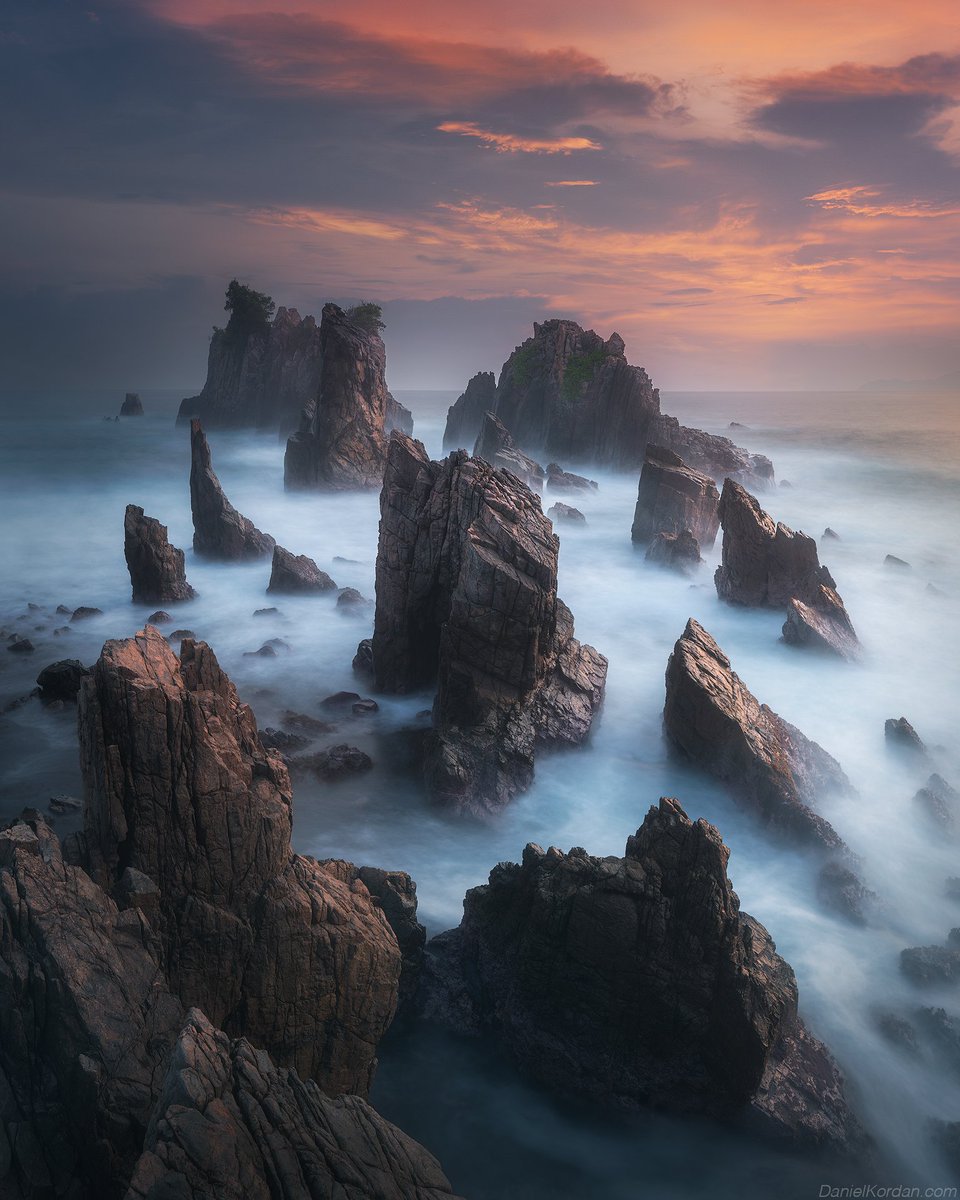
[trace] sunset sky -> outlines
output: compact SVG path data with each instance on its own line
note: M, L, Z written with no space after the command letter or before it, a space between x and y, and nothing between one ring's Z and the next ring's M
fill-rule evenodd
M303 0L128 0L106 4L8 0L1 10L0 350L8 386L200 386L210 326L222 319L222 289L233 274L308 312L328 299L381 301L388 321L388 377L393 387L460 387L477 369L496 369L536 318L559 314L625 338L628 352L664 389L850 387L877 377L918 378L960 370L960 18L955 0L769 3L765 1L508 0L356 0L351 5Z

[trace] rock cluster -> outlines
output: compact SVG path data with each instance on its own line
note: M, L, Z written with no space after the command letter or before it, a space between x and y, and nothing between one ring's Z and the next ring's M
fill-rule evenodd
M314 560L304 555L296 556L281 546L275 545L273 554L271 575L267 593L295 594L308 594L329 592L337 590L337 585L329 575L318 567Z
M432 730L426 739L424 768L429 794L442 802L470 811L494 810L531 783L536 747L580 743L586 738L602 700L607 664L602 655L575 640L572 615L556 594L559 543L534 494L515 477L461 451L432 463L421 444L395 432L391 439L381 499L381 520L376 573L376 613L372 643L361 644L355 666L370 667L379 690L398 694L436 686Z
M385 346L378 332L355 321L334 303L324 306L319 333L322 363L318 393L304 408L299 430L287 442L284 467L285 486L289 489L343 490L379 487L382 481L386 452L388 417L396 424L397 410L385 382Z
M192 599L196 594L186 579L183 551L171 545L167 535L167 528L154 518L146 516L141 507L130 504L126 506L124 522L124 553L132 584L132 598L134 603L151 604L170 603Z
M546 473L540 465L517 449L510 434L500 420L492 413L488 411L484 415L480 431L473 452L474 458L482 458L496 468L508 470L529 487L535 490L542 489Z
M144 412L143 404L138 393L127 392L120 408L120 416L142 416Z
M271 553L275 545L275 540L255 527L250 520L239 513L229 502L212 467L210 449L199 419L191 421L191 469L190 482L191 504L194 527L194 549L197 554L217 559L236 560L259 558Z
M719 527L718 503L720 496L712 477L688 468L680 456L663 447L648 445L640 477L637 501L632 529L633 543L647 544L662 533L674 535L689 531L696 540L699 548L710 548L714 543Z
M624 857L595 858L578 847L567 853L528 844L521 864L502 863L492 871L488 884L467 892L462 925L428 943L422 1002L426 1014L459 1028L493 1034L526 1074L555 1091L610 1107L647 1106L759 1121L768 1131L801 1143L849 1148L861 1135L844 1099L842 1077L825 1047L806 1030L797 1015L797 981L764 927L742 912L726 872L729 853L716 829L704 821L691 822L675 799L662 799L627 843Z
M786 607L788 616L782 630L785 642L823 649L845 658L856 658L859 652L858 638L828 569L820 564L816 540L773 520L750 493L732 479L725 480L718 510L723 532L722 561L714 576L718 596L731 603L748 606Z

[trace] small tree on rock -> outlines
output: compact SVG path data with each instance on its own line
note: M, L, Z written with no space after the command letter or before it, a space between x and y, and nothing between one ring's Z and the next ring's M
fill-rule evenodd
M269 295L256 291L234 279L229 282L226 292L225 310L229 312L230 316L226 329L227 335L233 339L244 340L252 335L267 332L275 310L275 303Z
M374 302L361 302L348 310L346 314L349 320L369 333L379 334L385 327L382 317L382 307Z

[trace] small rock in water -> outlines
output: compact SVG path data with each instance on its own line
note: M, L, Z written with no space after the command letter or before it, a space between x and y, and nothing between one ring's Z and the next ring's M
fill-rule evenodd
M91 673L89 669L78 659L56 661L41 670L36 681L40 690L41 701L48 704L55 701L67 701L76 702L83 678Z
M568 524L578 524L583 525L587 523L584 515L579 509L561 502L557 502L548 510L547 515L554 523L562 522Z
M58 794L50 798L48 806L53 813L59 814L63 814L79 812L82 808L82 801L74 797L64 794Z
M353 714L360 716L370 715L379 711L379 705L374 699L366 698L354 702L351 706L351 710Z
M921 754L925 753L926 747L914 728L905 717L901 715L898 719L890 718L885 721L884 731L887 744L892 747Z
M312 770L317 776L326 781L333 781L370 770L373 766L373 762L369 755L357 748L344 744L339 744L315 755L292 760L291 767Z
M337 607L341 609L354 610L368 606L372 603L355 588L348 587L341 590L338 596L337 603Z
M169 635L169 641L181 641L187 639L195 639L196 635L193 630L185 629L177 629Z
M71 621L75 622L92 618L96 616L103 615L102 610L96 607L80 606L74 610L71 616Z
M56 613L60 615L65 615L69 616L73 612L66 605L61 604L56 607Z
M825 864L819 873L817 881L817 894L822 904L827 908L858 924L864 924L866 919L866 910L871 901L876 900L876 894L867 889L854 871L840 862L834 861Z
M262 745L266 748L273 748L285 753L303 748L309 744L309 738L299 734L288 732L284 730L268 727L258 731Z
M144 413L143 405L139 394L134 392L126 392L124 401L121 406L120 413L121 416L142 416Z
M267 593L304 594L314 594L336 590L336 585L332 578L318 567L315 561L305 555L296 556L280 545L276 545L273 550L272 569Z
M551 490L598 490L597 482L570 472L565 471L558 463L549 463L546 469L547 475L547 488Z
M146 618L146 624L156 625L169 622L173 620L171 614L163 610L157 610Z
M54 629L53 634L54 637L61 637L67 635L72 631L66 626L62 626Z
M321 707L325 709L337 709L344 710L352 706L353 703L362 699L359 693L347 691L340 691L324 698L320 703Z
M794 485L790 481L786 479L781 479L779 486L784 489L792 489Z
M679 533L660 532L654 537L645 554L645 561L658 564L685 573L694 572L702 561L699 543L690 530L685 530Z
M262 645L257 651L244 652L244 657L255 657L272 658L277 657L277 650L275 646L269 642Z
M751 427L736 421L730 421L728 428L733 429L743 430L747 430Z
M833 540L840 541L840 535L835 532L832 528L827 526L821 536L823 540Z
M896 556L889 554L884 558L884 565L888 567L900 570L910 569L911 564Z
M948 594L931 582L928 582L925 589L927 594L938 598L945 598Z
M281 715L281 725L286 729L299 730L310 735L320 735L332 732L337 726L312 716L286 709Z
M21 654L30 653L34 652L35 648L32 642L28 639L20 637L20 635L14 635L14 639L7 646L8 651Z
M255 617L274 616L280 616L280 610L275 607L266 607L255 610L252 615Z
M363 565L360 561L338 555L333 558L332 562L338 562L353 565Z
M960 795L939 774L932 774L924 787L918 790L914 797L914 803L919 805L930 820L945 832L951 833L955 830L957 815L957 805Z

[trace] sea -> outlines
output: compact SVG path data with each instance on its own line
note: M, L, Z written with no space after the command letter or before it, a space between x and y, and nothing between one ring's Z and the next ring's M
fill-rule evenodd
M484 1044L417 1027L400 1027L383 1042L372 1101L439 1158L458 1193L473 1200L664 1200L815 1197L834 1187L915 1188L932 1196L958 1184L932 1135L935 1122L960 1121L960 1042L895 1046L882 1035L877 1018L893 1012L918 1026L920 1008L942 1008L960 1020L960 983L919 988L900 972L901 949L942 943L960 920L960 902L947 896L947 880L960 875L960 837L933 826L914 797L933 771L960 789L960 396L955 393L664 393L663 410L773 459L778 483L758 496L772 517L816 537L865 649L857 665L787 646L780 637L783 613L725 606L712 586L720 540L692 579L650 566L630 540L639 473L590 472L600 487L573 500L586 516L585 527L561 527L559 592L574 614L577 635L609 658L608 689L601 717L586 747L539 757L534 785L492 820L461 819L429 806L419 786L406 735L432 696L378 697L379 713L345 720L329 741L357 744L374 758L374 770L338 784L295 778L294 844L298 852L405 870L417 881L420 915L431 935L459 923L464 893L531 842L618 856L660 795L677 796L689 815L715 823L730 848L729 873L744 909L765 925L797 975L802 1018L833 1051L874 1148L868 1165L815 1160L711 1122L653 1114L601 1116L549 1097L523 1081ZM114 421L122 394L79 391L0 395L0 630L30 638L33 654L0 653L0 818L47 805L56 794L82 796L75 711L45 709L29 695L40 667L60 658L94 662L105 639L133 635L153 608L132 603L123 552L124 506L134 502L167 525L171 542L183 548L196 599L174 608L175 624L209 643L263 727L277 727L285 708L320 716L322 698L341 689L365 692L350 670L358 642L372 630L372 607L346 613L329 597L268 597L269 564L217 564L194 557L189 496L189 433L173 421L180 394L143 391L145 416ZM859 928L819 908L815 895L816 862L767 838L720 784L671 756L662 734L664 669L689 616L710 631L752 693L838 758L856 790L823 799L821 810L860 859L862 875L879 900L868 925ZM232 504L294 553L309 555L337 581L373 599L379 511L377 494L285 494L282 441L275 436L212 430L213 465ZM415 416L416 434L436 458L452 392L397 392ZM930 750L923 760L896 755L885 744L884 721L906 715ZM74 623L57 608L98 607L102 614ZM250 654L273 637L286 644L274 658ZM80 818L58 816L55 828L66 835Z

